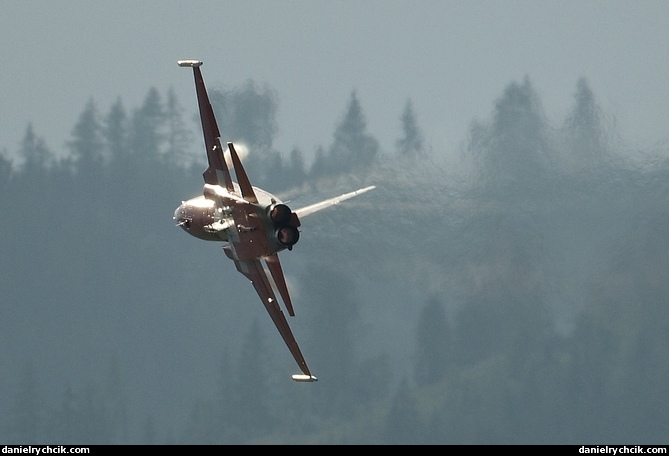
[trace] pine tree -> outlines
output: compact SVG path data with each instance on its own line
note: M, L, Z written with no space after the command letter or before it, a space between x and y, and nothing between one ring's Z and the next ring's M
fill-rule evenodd
M129 149L128 134L128 121L126 112L120 96L113 105L104 120L103 133L108 153L112 162L125 162L130 153Z
M359 317L358 303L354 293L355 289L353 280L343 273L323 265L313 264L307 268L308 274L304 281L306 301L311 303L310 307L312 315L309 321L310 337L304 344L314 356L310 357L305 353L307 360L312 359L310 366L316 376L329 380L318 385L320 394L316 398L317 402L314 406L327 415L350 415L361 398L355 396L357 375L361 363L355 351L356 323Z
M396 141L396 145L399 155L405 157L414 158L424 153L424 142L422 133L417 125L417 123L412 104L410 100L408 100L405 106L404 110L400 119L402 126L403 137Z
M276 96L273 90L267 86L261 88L250 78L243 86L230 91L214 89L210 90L209 96L220 128L223 142L231 141L244 143L250 148L252 153L257 150L272 147L273 138L277 128L275 119L277 108Z
M235 390L236 401L234 411L229 409L228 413L234 413L234 420L242 431L242 438L249 439L256 437L271 428L274 422L268 403L269 391L267 365L268 361L266 344L257 318L252 324L244 340L239 357L238 380Z
M135 196L145 198L147 203L161 185L165 185L164 179L157 171L157 167L163 164L161 153L165 138L165 116L163 104L157 89L153 87L149 91L142 106L134 111L129 130L129 149L131 153L127 158L123 167L124 177L129 184L123 191Z
M574 105L572 111L565 121L564 130L567 140L567 150L569 158L574 161L577 166L584 167L590 167L600 164L606 149L601 109L598 105L586 79L581 77L577 82L576 91L574 95Z
M314 160L309 172L311 176L317 178L322 176L328 174L328 163L327 156L323 147L324 146L318 146L314 154Z
M94 99L90 98L80 116L71 133L72 139L67 143L73 156L75 163L102 163L103 151L101 136L103 130L99 118L98 110Z
M8 185L9 181L12 171L13 166L11 160L7 158L7 152L5 148L0 154L0 191L4 189Z
M337 174L368 167L372 164L379 150L379 142L366 132L366 120L355 89L351 94L346 114L335 130L334 135L334 142L329 151L329 165L331 173Z
M173 87L168 91L165 109L167 131L166 140L166 155L168 163L180 165L190 165L194 158L191 152L192 148L192 132L185 125L183 119L183 109L177 99Z
M289 180L292 187L299 187L305 182L306 178L305 163L304 156L302 152L299 148L295 148L291 151L288 165L289 171Z
M247 80L242 88L234 91L229 96L229 104L232 114L229 121L225 120L229 128L230 140L240 139L248 145L252 153L256 150L271 149L274 135L277 129L276 122L277 101L274 93L267 85L261 90L253 80Z
M218 395L214 401L214 407L213 428L216 434L214 440L219 444L224 444L228 441L226 439L230 429L235 424L236 398L236 379L238 378L232 370L232 363L228 350L224 349L217 379Z
M98 118L98 113L96 105L92 97L87 103L76 124L72 132L72 140L67 143L69 147L72 155L74 164L79 175L85 186L95 187L96 182L100 181L104 159L103 150L102 126Z
M29 123L27 128L19 150L19 155L24 159L23 170L34 183L34 176L43 176L49 167L53 162L53 157L44 140L35 134L33 128L32 123Z
M422 386L437 382L445 377L450 369L454 369L453 358L453 343L452 332L443 305L435 296L428 300L420 314L417 330L417 338L415 362L415 380L417 385Z
M242 87L230 91L210 90L209 95L221 133L223 143L230 141L237 143L238 148L243 145L247 147L249 152L248 156L243 157L247 173L251 176L255 176L255 182L259 185L265 185L274 188L271 182L279 182L285 186L283 175L283 161L281 155L272 149L273 140L277 129L276 120L277 103L275 92L268 86L260 87L250 78ZM277 169L277 164L282 169Z
M403 379L399 386L392 400L390 409L385 419L384 427L381 436L383 444L398 445L410 445L421 444L424 424L422 421L416 405L416 401L409 387L407 380Z
M502 96L496 101L491 125L482 131L480 123L476 125L475 144L479 146L474 152L480 160L481 170L486 180L486 185L499 186L512 182L524 184L540 180L548 163L548 145L546 139L546 123L539 99L529 79L525 78L522 84L513 82L507 86Z
M149 91L142 106L134 112L130 130L130 148L133 153L136 162L145 164L149 163L154 165L160 155L165 138L164 129L165 114L164 109L160 95L156 88L152 87Z

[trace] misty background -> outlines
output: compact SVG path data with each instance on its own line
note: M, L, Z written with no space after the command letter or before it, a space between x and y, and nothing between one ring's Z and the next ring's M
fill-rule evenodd
M542 95L550 84L533 72L495 76L497 92L488 97L483 115L468 116L456 142L444 144L425 125L435 122L406 88L396 109L387 106L382 136L371 126L380 123L367 108L367 93L354 83L338 95L320 93L321 104L337 111L325 140L301 146L279 141L285 100L268 79L246 78L234 85L210 83L226 76L205 62L204 72L224 140L232 139L249 149L245 164L253 184L278 194L294 208L373 183L375 190L304 219L300 243L281 256L297 314L288 320L318 383L298 385L288 377L298 369L253 289L216 244L197 240L173 225L172 213L182 200L201 194L205 161L191 73L177 67L171 55L168 70L178 76L178 89L149 86L138 96L116 96L103 103L91 89L54 144L28 116L0 154L0 207L5 215L0 243L0 367L0 441L19 444L186 443L361 443L450 444L544 443L665 444L669 424L667 301L669 296L667 212L669 154L661 135L648 138L642 146L600 100L615 96L594 90L586 71L572 78L562 100L550 103ZM123 85L141 85L125 74Z

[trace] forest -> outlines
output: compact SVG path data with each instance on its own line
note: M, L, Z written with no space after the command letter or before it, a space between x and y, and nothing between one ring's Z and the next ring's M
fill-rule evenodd
M289 377L297 368L252 287L216 245L192 238L176 227L171 215L182 200L201 194L206 164L198 119L169 91L150 90L138 106L127 106L121 98L108 108L86 103L64 150L53 149L29 124L17 149L0 153L0 210L5 214L0 242L1 309L0 442L16 444L666 444L669 431L669 155L666 145L639 152L618 136L611 114L602 111L585 77L576 81L571 108L558 123L548 119L531 79L509 83L492 105L489 119L473 120L455 160L440 160L445 153L427 143L411 100L399 114L394 150L383 150L367 126L362 104L355 90L345 102L330 143L312 151L279 151L273 147L278 103L272 90L250 81L238 88L210 92L223 137L247 148L245 165L253 184L281 196L296 207L370 184L377 189L303 220L300 243L281 256L297 314L288 320L318 383L297 385Z

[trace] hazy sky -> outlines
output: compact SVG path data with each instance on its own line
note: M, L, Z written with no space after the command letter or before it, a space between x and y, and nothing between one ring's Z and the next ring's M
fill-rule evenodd
M440 0L270 1L178 0L106 1L72 0L54 1L3 0L0 18L1 85L0 150L16 151L29 121L53 151L61 151L87 101L92 97L104 115L119 96L128 111L140 105L152 85L163 94L173 87L188 115L196 112L192 73L175 65L178 59L196 58L204 61L203 74L209 87L235 88L248 79L271 86L278 96L278 134L274 146L283 153L298 145L309 156L318 145L329 146L335 126L344 114L352 90L356 90L371 132L388 151L400 135L400 116L407 100L411 99L420 127L435 150L454 150L465 138L472 119L489 119L494 103L509 83L529 77L540 96L549 120L558 122L568 113L578 78L584 75L605 112L616 117L620 135L636 148L645 149L669 139L669 1L579 1Z

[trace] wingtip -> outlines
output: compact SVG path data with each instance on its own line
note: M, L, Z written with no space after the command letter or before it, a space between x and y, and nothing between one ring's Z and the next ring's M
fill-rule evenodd
M317 381L317 377L313 375L301 374L292 374L292 379L297 382L313 382Z
M198 67L202 65L203 63L202 61L194 59L188 59L186 60L178 60L177 62L180 67Z

